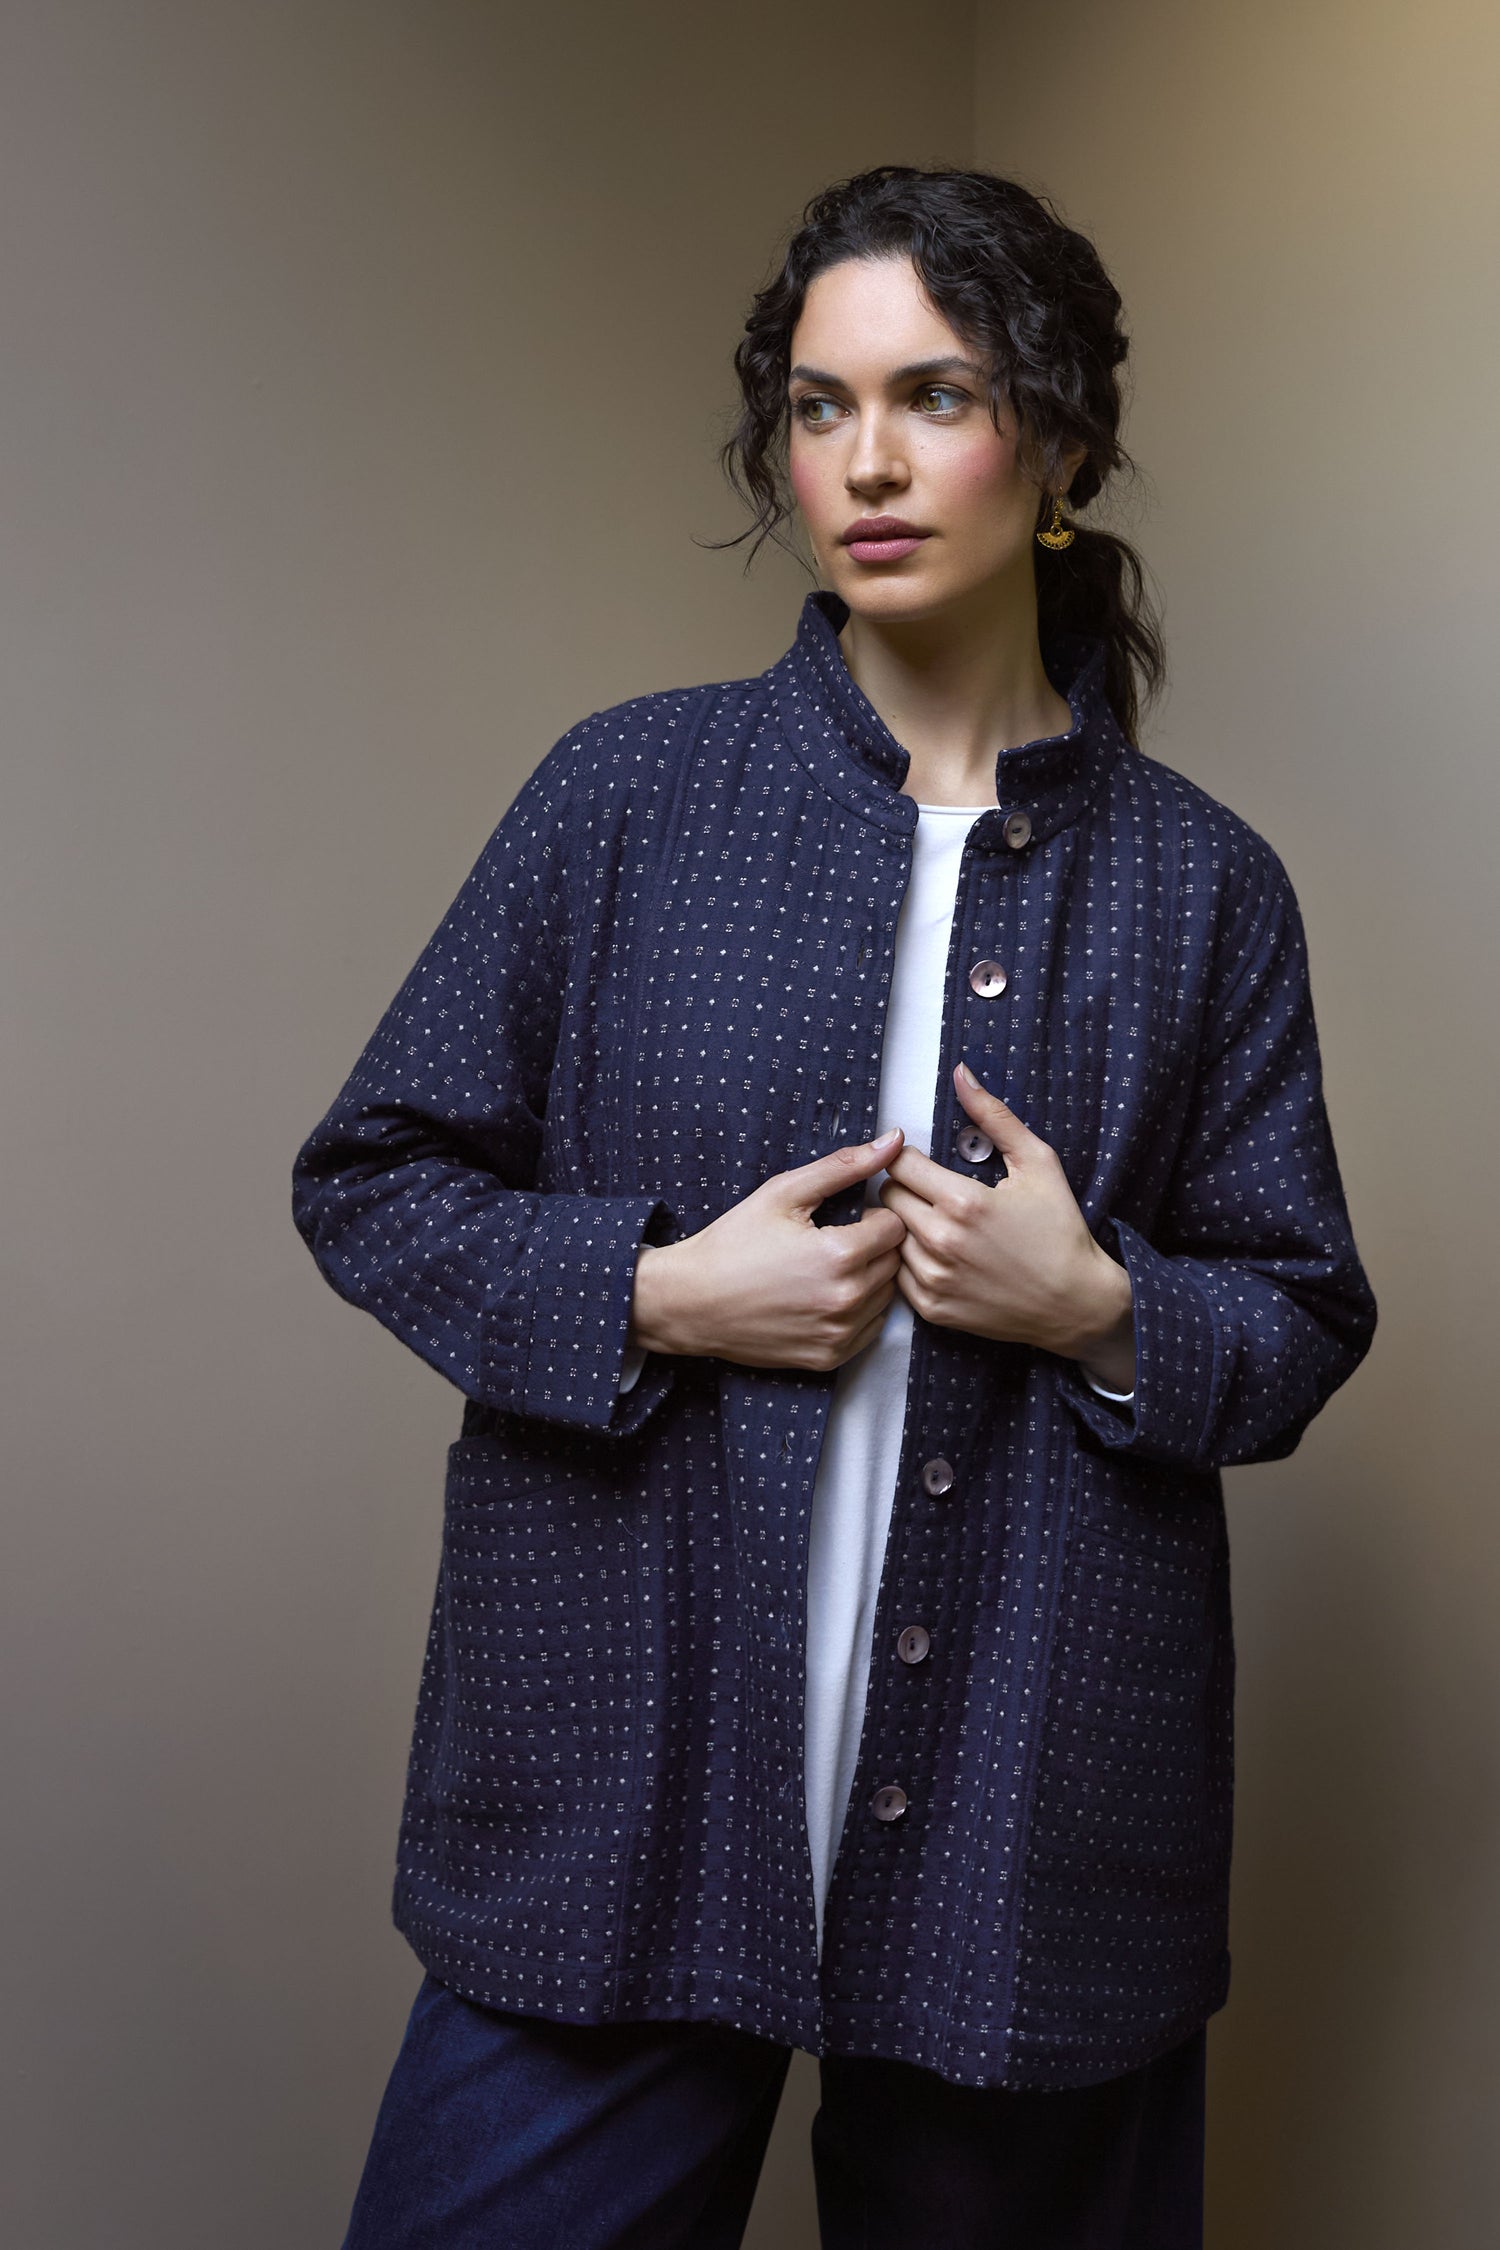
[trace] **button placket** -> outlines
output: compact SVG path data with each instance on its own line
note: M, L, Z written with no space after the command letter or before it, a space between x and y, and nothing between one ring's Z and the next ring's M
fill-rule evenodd
M997 881L992 855L986 853L976 871L977 887L967 904L966 933L971 944L980 930L1003 945L1015 942L1013 885ZM1011 991L1012 973L997 953L985 951L970 961L965 981L976 1000L992 1004ZM1010 1016L1009 1008L1000 1016L970 1006L956 1028L963 1034L967 1022L966 1046L974 1038L993 1069L998 1048L1006 1045L1003 1028ZM963 1163L979 1166L995 1155L995 1142L960 1111L955 1117L951 1111L954 1151ZM1030 837L1029 815L1024 817Z
M889 1537L903 1543L889 1564L880 1625L886 1678L874 1683L875 1704L863 1756L867 1849L881 1852L875 1830L922 1823L921 1794L936 1747L932 1740L935 1645L944 1630L950 1569L941 1559L950 1544L934 1513L959 1499L956 1459L936 1449L918 1453L893 1514ZM972 845L960 881L946 989L952 1011L943 1026L943 1051L956 1062L963 1055L989 1083L1004 1084L1016 1033L1013 1010L1021 989L1014 966L1019 939L1014 856L1021 844L1004 835L991 828L987 850ZM933 1153L947 1145L950 1163L979 1166L997 1155L994 1142L968 1118L947 1078L939 1073ZM922 1336L910 1405L914 1445L950 1436L927 1363L941 1339ZM915 1799L891 1772L911 1774Z

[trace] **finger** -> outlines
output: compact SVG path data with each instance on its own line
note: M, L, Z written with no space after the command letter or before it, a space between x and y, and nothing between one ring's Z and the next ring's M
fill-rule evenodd
M986 1205L993 1192L978 1183L943 1175L952 1184L933 1202L889 1179L880 1192L880 1202L900 1216L908 1241L915 1240L936 1248L935 1237L940 1234L947 1240L954 1228L964 1228Z
M894 1286L884 1301L856 1333L846 1357L852 1358L876 1340L882 1331L889 1314L890 1305L894 1300L895 1292Z
M955 1069L954 1078L960 1101L967 1113L987 1134L1010 1166L1017 1161L1023 1162L1045 1144L1029 1130L1004 1100L983 1086L967 1065L962 1063Z
M930 1295L943 1285L946 1277L944 1266L919 1244L909 1243L900 1263L900 1270L903 1281L909 1281Z
M825 1156L775 1175L763 1185L763 1193L787 1213L810 1212L829 1196L884 1169L902 1139L902 1129L895 1126L872 1141L846 1145Z
M883 1255L866 1269L864 1277L867 1289L873 1292L884 1292L888 1283L893 1283L902 1263L902 1251L893 1249Z
M878 1323L893 1300L901 1264L899 1257L893 1257L879 1270L872 1269L866 1286L862 1288L855 1302L848 1306L844 1317L864 1327L872 1320Z
M852 1225L817 1230L819 1246L835 1273L853 1283L862 1292L876 1285L881 1271L899 1264L906 1236L904 1227L893 1215L877 1211L877 1216L888 1221L884 1227Z
M888 1179L880 1191L880 1205L899 1218L908 1236L919 1236L935 1208L931 1203L902 1184Z
M866 1206L859 1220L848 1227L824 1231L845 1238L844 1253L856 1262L872 1261L898 1251L906 1229L898 1214L889 1208L882 1199Z
M939 1202L951 1194L955 1186L969 1185L950 1169L908 1144L886 1166L887 1176L930 1203Z

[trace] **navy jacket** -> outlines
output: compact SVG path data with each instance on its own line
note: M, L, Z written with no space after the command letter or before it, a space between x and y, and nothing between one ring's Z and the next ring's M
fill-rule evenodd
M951 1069L962 1058L1058 1151L1090 1225L1131 1272L1138 1351L1133 1407L1099 1399L1066 1360L917 1321L861 1754L818 1957L802 1791L802 1662L808 1507L834 1376L651 1353L636 1387L618 1394L638 1246L692 1234L772 1174L874 1132L882 1022L917 807L900 789L909 759L844 668L837 596L809 595L793 647L759 678L643 697L592 716L559 741L521 789L295 1167L294 1218L328 1280L455 1383L467 1402L448 1463L442 1554L400 1833L395 1919L433 1975L486 2004L567 2020L709 2018L815 2051L902 2058L967 2084L1062 2088L1123 2073L1192 2032L1226 1996L1233 1663L1221 1466L1282 1456L1369 1346L1375 1307L1354 1249L1325 1114L1299 912L1279 859L1237 816L1126 741L1102 698L1100 647L1060 641L1045 657L1074 715L1070 732L999 756L997 805L968 833L947 968L933 1156L993 1180L1001 1159L965 1165ZM896 1633L917 1620L932 1634L926 1664L897 1661ZM1003 995L977 996L967 971L982 956L1008 966ZM903 1818L876 1819L871 1794L896 1783L909 1799ZM819 1224L858 1217L860 1185L823 1204Z

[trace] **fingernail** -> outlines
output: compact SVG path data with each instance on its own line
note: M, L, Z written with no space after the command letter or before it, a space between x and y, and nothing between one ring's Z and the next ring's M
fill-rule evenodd
M873 1149L878 1149L886 1147L900 1137L900 1128L890 1128L871 1141L868 1145Z
M959 1067L960 1076L965 1083L972 1088L979 1089L980 1082L965 1063L961 1063Z

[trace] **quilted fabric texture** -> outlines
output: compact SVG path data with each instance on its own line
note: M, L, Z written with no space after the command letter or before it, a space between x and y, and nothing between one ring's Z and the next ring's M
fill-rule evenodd
M1323 1104L1302 932L1288 877L1268 845L1196 786L1126 743L1102 699L1100 649L1061 641L1045 653L1073 726L997 760L999 805L969 831L947 966L933 1156L993 1181L1001 1159L964 1165L950 1071L961 1058L1058 1150L1090 1224L1132 1273L1139 1350L1133 1404L1107 1404L1061 1359L917 1322L858 1772L831 1885L820 1969L803 1810L801 1700L808 1507L833 1377L652 1353L634 1388L618 1390L638 1246L695 1232L773 1173L873 1132L885 997L917 810L900 789L909 760L844 668L837 597L809 595L792 648L759 678L645 697L591 716L556 744L525 783L294 1168L294 1220L334 1289L378 1318L465 1394L398 1850L395 1919L433 1975L483 2003L567 2019L710 2018L807 2049L906 2059L966 2084L1060 2088L1121 2074L1191 2033L1226 1997L1233 1659L1220 1467L1284 1455L1369 1346L1375 1308L1353 1244ZM895 1635L915 1619L932 1634L925 1663L899 1662ZM982 956L1007 965L1003 995L976 995L967 971ZM819 1224L856 1218L859 1187L821 1206ZM905 1813L877 1819L871 1799L895 1785Z

